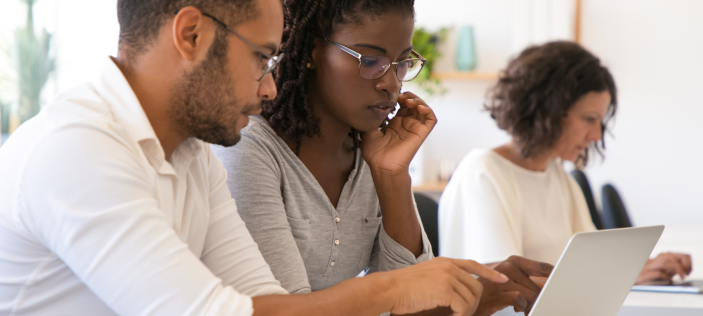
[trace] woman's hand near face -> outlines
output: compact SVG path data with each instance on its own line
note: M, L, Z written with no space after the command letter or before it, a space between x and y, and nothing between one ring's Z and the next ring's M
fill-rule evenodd
M398 101L400 108L396 115L389 123L384 133L378 130L371 131L364 134L361 146L363 156L370 168L381 208L383 219L383 228L389 237L408 250L418 258L427 244L423 242L422 233L414 205L411 187L411 181L408 170L410 162L437 122L435 115L425 102L412 93L407 92L400 95Z
M662 280L671 283L674 276L679 275L683 280L692 270L692 263L690 255L674 253L663 253L652 259L648 259L643 269L634 284L644 284L655 280L660 281Z
M437 122L436 116L430 107L421 99L411 92L405 92L399 96L398 101L400 108L394 117L390 121L384 133L378 130L364 133L361 147L364 158L372 170L390 175L407 174L410 162Z

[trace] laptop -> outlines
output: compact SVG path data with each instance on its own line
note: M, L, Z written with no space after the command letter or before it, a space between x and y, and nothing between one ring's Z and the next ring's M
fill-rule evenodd
M575 234L570 240L532 308L531 316L561 316L565 315L576 316L616 316L663 231L665 226L656 226L605 230Z
M657 284L654 282L650 282L649 284L639 285L634 285L631 290L633 291L656 292L675 293L698 294L703 294L703 280L690 280L688 281L678 282L671 284Z

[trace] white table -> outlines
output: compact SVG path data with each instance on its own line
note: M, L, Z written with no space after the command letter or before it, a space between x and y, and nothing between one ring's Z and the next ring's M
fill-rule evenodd
M703 315L703 294L693 294L637 292L633 292L628 295L618 316L663 316L673 315L682 316L695 315L699 316ZM658 243L653 250L653 256L663 252L677 252L691 254L694 267L689 278L703 280L703 226L697 225L667 225Z
M663 293L637 292L631 291L617 316L668 316L672 315L681 316L699 316L703 315L703 295L697 294Z

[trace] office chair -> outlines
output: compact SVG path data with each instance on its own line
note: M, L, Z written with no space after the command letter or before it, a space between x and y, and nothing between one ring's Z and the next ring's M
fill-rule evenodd
M598 230L603 229L604 225L600 214L596 206L589 182L584 172L578 169L575 169L570 173L579 185L582 191L588 206L589 211L593 223Z
M623 202L615 188L609 184L605 184L602 189L602 197L603 223L606 228L620 228L631 227L633 226L630 220Z
M438 204L431 198L421 193L414 193L415 202L416 202L422 224L432 247L432 250L435 256L439 256L438 247Z

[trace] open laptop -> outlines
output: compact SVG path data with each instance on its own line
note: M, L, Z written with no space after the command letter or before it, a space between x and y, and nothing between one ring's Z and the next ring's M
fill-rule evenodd
M664 226L643 227L605 230L575 234L566 247L533 307L530 316L594 316L613 316L617 315L631 288L664 230Z

